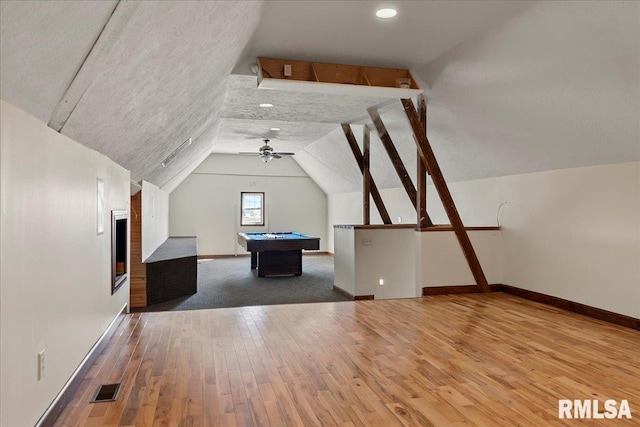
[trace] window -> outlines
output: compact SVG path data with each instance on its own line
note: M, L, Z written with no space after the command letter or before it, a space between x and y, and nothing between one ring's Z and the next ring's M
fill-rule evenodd
M241 192L241 226L264 226L264 192Z

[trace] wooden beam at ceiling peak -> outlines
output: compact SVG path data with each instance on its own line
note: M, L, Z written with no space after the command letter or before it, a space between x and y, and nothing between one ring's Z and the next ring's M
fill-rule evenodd
M355 159L362 173L364 174L364 157L358 145L357 141L349 124L342 124L342 128L345 134L345 135ZM384 224L392 224L392 222L375 182L371 176L368 181L370 187L371 195L378 210Z
M463 224L433 152L424 129L423 121L421 120L413 103L412 99L401 99L407 117L412 128L420 157L430 175L461 247L478 287L484 292L490 292L486 278Z

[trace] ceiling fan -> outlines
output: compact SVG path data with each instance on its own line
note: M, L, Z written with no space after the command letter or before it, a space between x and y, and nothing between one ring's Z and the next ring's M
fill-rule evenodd
M288 152L275 152L273 148L267 144L271 141L268 139L263 139L264 145L260 147L258 152L240 152L237 154L244 155L258 155L262 161L266 163L270 161L275 158L275 159L279 159L283 156L292 156L296 153Z

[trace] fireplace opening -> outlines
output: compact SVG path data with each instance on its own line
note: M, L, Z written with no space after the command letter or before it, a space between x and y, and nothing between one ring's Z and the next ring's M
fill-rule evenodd
M122 284L126 281L128 271L127 254L128 238L127 234L128 226L128 215L126 211L112 211L112 294L116 292Z

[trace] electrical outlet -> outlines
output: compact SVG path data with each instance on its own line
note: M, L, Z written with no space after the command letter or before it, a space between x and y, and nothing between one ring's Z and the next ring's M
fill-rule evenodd
M283 73L285 77L290 77L292 76L292 72L291 65L289 64L284 64L284 68Z
M397 221L398 223L402 223L402 216L398 216Z
M45 373L45 350L43 349L42 351L38 353L38 359L37 357L38 365L38 380L40 380L44 377Z
M385 279L381 278L379 280L379 286L384 286L384 280Z

